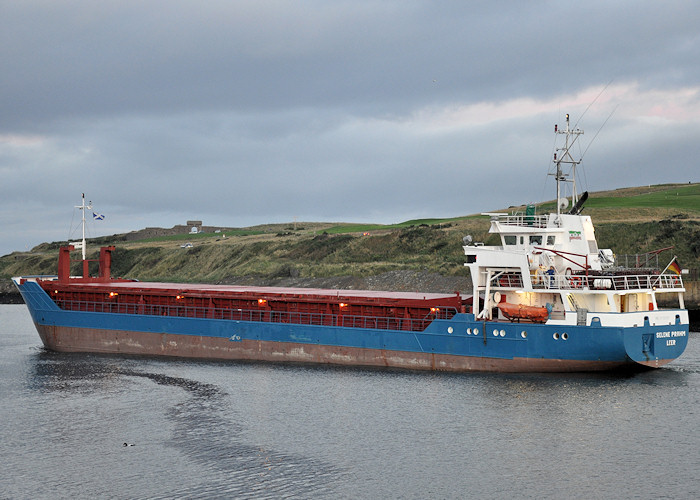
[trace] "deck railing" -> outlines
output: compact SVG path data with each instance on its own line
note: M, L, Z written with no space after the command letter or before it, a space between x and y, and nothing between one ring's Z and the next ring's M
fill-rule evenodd
M604 276L582 275L563 275L559 274L554 276L544 275L533 276L533 289L569 289L573 290L585 288L596 290L614 290L619 291L644 289L673 290L684 288L682 278L676 275L618 275Z
M518 215L503 215L493 216L492 220L498 222L503 225L512 226L520 226L538 228L546 228L548 223L548 215L526 215L520 214Z
M521 274L518 272L508 272L504 273L501 273L491 278L491 288L515 288L519 289L523 287L523 282Z
M194 307L179 305L153 305L95 301L57 300L57 304L62 310L119 314L134 314L144 316L156 316L261 322L360 328L388 330L423 331L434 319L451 319L457 312L456 308L442 307L422 318L406 318L371 316L361 316L345 314L335 314L275 311L200 307Z

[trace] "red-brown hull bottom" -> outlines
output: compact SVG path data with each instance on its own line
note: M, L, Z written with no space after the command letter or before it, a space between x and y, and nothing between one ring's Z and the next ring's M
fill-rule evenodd
M658 368L667 364L674 360L671 359L658 359L660 360L640 361L636 362L640 365L650 368Z
M525 358L502 359L362 348L309 344L247 340L236 342L223 338L114 330L86 329L56 326L36 325L43 344L49 349L61 352L84 352L141 355L165 356L219 360L239 360L358 366L387 367L417 370L430 370L456 372L478 371L487 372L561 372L602 371L630 367L629 363ZM660 361L655 367L664 364L669 361Z

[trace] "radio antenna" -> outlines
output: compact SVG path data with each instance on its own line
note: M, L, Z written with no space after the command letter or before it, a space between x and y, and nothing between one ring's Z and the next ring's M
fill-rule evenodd
M587 151L595 140L602 129L606 124L619 106L620 105L617 105L606 119L596 133L586 148L583 152L581 156L581 161L585 155Z
M573 128L576 129L576 128L581 120L590 108L599 98L612 83L615 79L611 79L599 93L595 98L587 107L583 113L579 117Z

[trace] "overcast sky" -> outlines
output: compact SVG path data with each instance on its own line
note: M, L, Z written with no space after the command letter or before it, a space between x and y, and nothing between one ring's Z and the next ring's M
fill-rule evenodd
M90 224L91 237L156 226L169 227L196 218L207 225L240 226L297 220L394 223L420 217L452 217L555 198L551 175L555 123L562 125L567 112L584 132L575 151L584 157L578 183L590 191L659 183L699 181L700 127L700 3L687 1L314 1L186 1L0 0L0 255L78 236L76 206L83 191L106 220Z

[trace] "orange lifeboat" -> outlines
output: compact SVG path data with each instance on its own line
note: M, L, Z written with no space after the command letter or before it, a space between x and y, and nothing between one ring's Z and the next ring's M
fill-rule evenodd
M533 322L544 323L549 317L546 307L531 306L520 304L513 304L505 302L500 302L497 306L501 311L505 317L512 321L528 320Z

